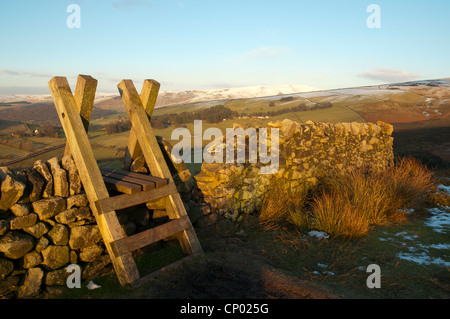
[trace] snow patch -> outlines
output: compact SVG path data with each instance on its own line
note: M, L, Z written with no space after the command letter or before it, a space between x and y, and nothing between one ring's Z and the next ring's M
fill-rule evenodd
M448 267L450 266L450 262L445 261L441 258L436 258L430 257L426 252L414 253L416 254L410 253L401 252L397 254L398 258L405 260L411 261L417 263L421 265L433 265L431 264L438 265Z
M329 234L328 236L327 233L320 231L313 230L307 233L310 237L314 237L320 239L325 239L329 238Z
M392 238L385 238L379 237L379 239L378 237L379 241L394 241L394 239Z
M446 186L442 184L441 184L436 187L438 188L436 189L441 190L448 193L450 196L450 186Z
M426 226L432 227L435 232L442 233L447 233L450 229L450 213L444 210L437 208L429 208L428 211L432 216L427 219L425 223Z
M417 238L419 236L415 234L411 235L406 235L409 233L406 231L402 231L404 232L400 232L394 235L397 236L401 236L403 239L408 240L413 240Z
M87 286L88 290L94 290L100 288L101 288L101 286L96 284L92 281L90 281Z

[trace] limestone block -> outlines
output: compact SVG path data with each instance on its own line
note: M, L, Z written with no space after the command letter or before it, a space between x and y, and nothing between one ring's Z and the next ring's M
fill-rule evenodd
M13 218L10 222L10 228L11 230L27 228L32 226L36 224L37 219L37 215L33 213L30 214Z
M131 172L148 174L149 172L145 159L143 155L140 155L133 161L130 167L130 170Z
M50 218L56 215L62 211L66 209L66 199L61 197L50 197L52 198L42 199L31 204L35 213L38 214L40 220L45 220Z
M350 125L351 129L351 133L354 135L360 135L361 133L361 128L360 123L354 122L353 121Z
M27 169L29 170L25 170L30 187L29 201L32 202L36 201L40 199L44 190L45 180L42 176L36 169L30 169L32 170Z
M102 246L97 244L96 245L92 245L88 247L83 248L79 254L79 257L81 261L88 262L92 262L96 260L100 257L104 250Z
M80 193L82 188L82 182L75 163L71 155L67 155L62 158L61 163L63 168L67 171L67 175L69 184L69 194L71 195L75 195Z
M12 172L8 168L4 167L0 167L0 178L1 186L0 211L2 210L6 211L15 204L16 204L23 194L25 189L25 185L21 182L15 179Z
M66 285L67 279L70 274L70 273L67 272L67 267L64 267L64 268L56 270L50 271L46 274L45 283L48 286L61 286Z
M70 234L69 244L72 250L76 250L90 246L97 243L102 240L102 237L99 229L97 225L83 225L81 226L77 226L72 228Z
M36 251L32 251L24 256L23 259L23 268L28 269L33 268L37 266L42 263L43 259L41 253Z
M56 221L61 224L68 224L72 223L76 221L76 208L71 208L69 209L64 211L56 215L55 218Z
M34 241L32 237L18 232L9 232L0 239L0 250L4 255L6 257L12 259L18 259L22 257L28 253L32 249L34 245Z
M46 183L42 192L42 196L43 198L47 198L53 196L53 178L48 167L47 166L42 160L39 160L34 163L34 168L44 179Z
M1 281L13 271L14 267L14 266L13 262L9 260L4 258L0 258L0 281Z
M11 207L10 208L11 212L16 216L18 217L28 215L30 212L30 205L28 204L16 204Z
M89 202L87 197L86 194L75 194L77 195L72 195L67 198L67 209L70 209L75 206L78 207L84 207L89 205Z
M69 196L69 185L67 177L67 174L65 170L61 168L58 157L55 157L50 159L47 162L50 167L51 173L52 173L54 190L54 196L67 197Z
M40 252L47 248L50 242L49 241L44 235L42 238L41 236L35 248L36 250L36 251Z
M48 232L47 236L50 238L54 245L67 245L69 240L69 231L67 227L61 224L57 224Z
M56 269L60 268L70 262L69 251L69 246L56 246L50 245L43 250L42 251L43 260L42 265L43 265L51 269Z
M44 272L38 267L30 269L29 269L25 278L25 280L23 284L19 289L18 294L18 298L26 298L35 296L39 294L41 287L44 275Z
M47 223L42 222L38 222L38 223L30 227L24 228L24 231L36 238L40 238L47 233L50 229L50 228Z

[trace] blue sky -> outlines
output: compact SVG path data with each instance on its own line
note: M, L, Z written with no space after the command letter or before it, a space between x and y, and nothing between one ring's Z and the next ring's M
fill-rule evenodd
M124 78L134 79L137 87L145 78L153 78L162 83L162 90L207 89L260 85L302 84L325 89L378 84L411 80L450 77L450 18L450 0L395 1L373 0L271 0L226 0L159 0L137 1L103 0L15 0L2 3L0 14L0 94L37 93L48 93L47 83L54 75L67 76L73 88L77 74L90 74L99 80L98 92L117 92L116 85ZM372 3L381 7L381 28L369 29L365 21L371 14L365 10ZM65 9L71 4L79 4L81 28L68 28L66 21L70 14Z

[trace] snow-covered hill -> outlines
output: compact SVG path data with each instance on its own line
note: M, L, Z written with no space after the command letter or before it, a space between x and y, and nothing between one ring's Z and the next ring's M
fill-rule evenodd
M156 107L179 104L230 99L250 98L272 96L315 91L320 89L306 85L280 85L278 86L256 86L229 88L206 90L164 91L159 93ZM108 109L112 109L123 108L119 95L119 93L115 94L109 93L98 93L96 95L96 104L99 108ZM52 102L51 95L0 95L0 102L8 102L27 101L32 103L47 102Z
M177 92L169 91L161 93L161 97L173 95L173 96L178 95L183 96L189 95L189 102L211 101L225 99L231 99L250 98L272 96L306 92L317 91L321 89L305 85L282 85L278 86L255 86L231 88L207 90L196 90Z

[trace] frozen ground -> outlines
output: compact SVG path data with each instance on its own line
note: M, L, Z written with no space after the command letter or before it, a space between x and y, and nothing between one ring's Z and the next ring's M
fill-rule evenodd
M422 265L435 265L445 267L450 267L450 242L438 242L430 243L430 238L423 238L413 231L403 231L397 233L392 237L380 237L379 241L387 241L399 243L404 249L397 254L398 258L410 261ZM430 215L424 222L424 227L431 228L432 231L439 234L446 235L450 234L450 207L446 206L439 206L441 207L428 208L427 210ZM438 190L446 192L450 194L450 186L439 185ZM426 240L427 244L422 243ZM442 238L442 236L438 236L437 238Z

